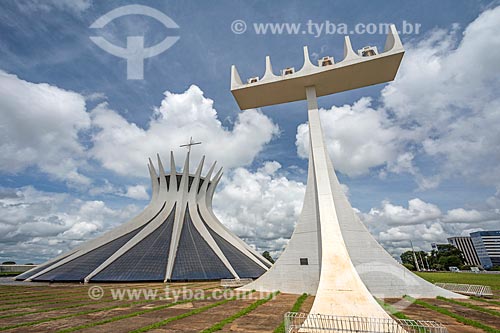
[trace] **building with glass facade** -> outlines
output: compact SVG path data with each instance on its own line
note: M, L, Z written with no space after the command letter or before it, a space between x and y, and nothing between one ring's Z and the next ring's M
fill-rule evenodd
M455 237L451 237L447 239L449 243L454 246L462 252L464 256L465 261L466 265L477 266L481 265L473 243L471 237L465 236L459 236Z
M471 233L470 235L478 256L478 257L483 268L488 269L494 266L500 266L500 229L495 231L480 231Z

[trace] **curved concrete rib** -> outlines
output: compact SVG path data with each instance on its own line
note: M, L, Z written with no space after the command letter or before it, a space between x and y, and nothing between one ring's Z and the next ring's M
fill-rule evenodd
M175 216L172 236L170 244L169 255L170 260L168 260L166 270L166 275L165 282L171 279L177 251L178 247L185 215L187 204L187 200L189 184L189 162L190 152L187 152L180 184L179 188L177 200L177 204Z
M170 174L169 191L173 193L177 192L177 175L176 168L173 151L171 151L170 166Z
M45 269L31 276L25 280L30 281L44 274L77 258L85 254L98 247L99 247L140 227L144 220L148 221L153 218L161 207L162 203L157 200L160 192L160 185L158 185L158 178L155 182L156 172L150 158L148 166L152 184L152 197L150 202L146 208L138 215L126 223L110 231L95 239L85 243L66 254L59 256L49 262L55 262L55 264L47 266ZM61 257L65 257L66 258L58 262L57 262Z
M339 63L345 63L356 60L361 59L354 51L352 47L351 41L349 36L345 36L344 39L344 57L342 61Z
M211 176L215 168L216 161L211 167L206 176L205 180L199 193L197 201L199 204L199 209L204 222L215 232L221 236L240 251L248 256L253 261L267 271L268 267L261 262L269 262L264 257L254 250L247 244L234 234L224 225L219 222L212 209L211 209L214 192L217 185L222 176L222 168L214 178L210 181ZM212 189L209 194L208 192L209 182L213 184Z
M198 189L201 177L205 156L203 156L195 173L194 178L190 190L188 194L188 204L189 214L195 228L199 233L205 240L209 246L215 253L235 278L239 278L239 277L234 269L222 252L217 244L203 223L198 213L197 208Z
M242 85L243 83L242 81L235 65L232 65L231 68L231 89L233 89Z
M152 201L156 201L158 197L159 193L159 188L160 188L158 175L157 175L152 162L150 158L149 159L148 168L151 180L152 195L151 200Z
M144 222L152 219L161 207L161 204L157 201L151 201L145 209L139 214L126 223L123 224L105 233L101 236L93 240L86 242L74 250L72 254L28 278L26 281L30 281L46 273L71 261L97 248L110 242L115 239L120 237L142 226Z
M390 31L386 39L386 42L384 48L384 52L389 52L396 49L403 49L403 46L399 36L395 25L390 25Z
M169 215L173 207L172 202L168 206L164 206L157 216L143 229L132 238L115 252L93 271L85 277L84 282L87 283L95 276L131 249L145 238L152 233L163 224ZM167 205L166 201L164 204Z
M265 72L261 80L268 80L273 79L278 77L273 72L270 56L266 56L265 61Z
M313 70L319 66L317 66L313 65L310 60L308 48L309 47L305 46L303 48L304 58L304 62L302 68L301 67L300 71L309 71Z
M238 275L213 238L203 223L198 213L196 205L188 205L189 213L194 226L210 247L230 272L234 278L240 279Z

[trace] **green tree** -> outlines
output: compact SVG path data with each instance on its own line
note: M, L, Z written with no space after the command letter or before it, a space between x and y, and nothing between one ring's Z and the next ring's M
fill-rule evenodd
M409 270L413 271L414 269L415 271L415 268L413 264L406 263L402 264Z
M460 257L455 255L450 255L452 256L441 256L438 261L439 264L444 267L444 269L448 270L451 266L459 267L460 266L464 263L463 262Z
M427 269L428 267L428 262L430 267L430 264L429 255L427 252L423 251L415 251L415 255L417 259L418 265L420 269ZM412 268L413 266L413 270L416 269L415 264L415 258L412 250L402 253L400 256L403 265L409 269L407 265L411 265Z
M414 266L414 260L413 251L406 251L400 255L401 260L403 264L408 264Z
M263 257L267 259L270 262L274 264L275 261L274 260L271 256L269 252L270 251L264 251L262 255L263 255Z
M13 261L5 261L7 262L3 262L2 265L14 265L17 263Z
M464 264L464 258L462 252L458 249L452 245L448 244L438 245L438 250L433 250L429 258L429 262L432 269L441 270L448 270L450 266L454 266L459 267Z

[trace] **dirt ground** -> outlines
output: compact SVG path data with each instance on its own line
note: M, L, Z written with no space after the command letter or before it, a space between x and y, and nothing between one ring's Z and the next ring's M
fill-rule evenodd
M418 320L432 320L438 322L442 324L447 328L449 333L483 333L485 332L481 329L466 325L459 322L455 319L446 315L431 310L419 305L413 304L408 301L404 299L385 299L384 301L389 304L392 304L396 309L404 314L411 319ZM428 299L422 299L426 302L431 301Z
M0 331L11 332L56 332L66 329L79 329L75 331L88 333L127 332L160 322L170 318L174 320L149 331L167 333L199 332L237 313L268 294L253 293L251 298L232 299L221 304L211 295L220 295L219 282L195 282L191 283L168 283L169 295L165 294L165 283L101 284L103 297L97 300L89 298L89 289L96 285L68 284L24 284L0 285ZM261 305L249 313L224 326L220 332L273 332L281 323L286 312L290 311L299 296L281 293L271 300ZM402 312L412 319L433 320L443 323L451 333L479 333L483 330L462 324L450 317L400 299L391 299L385 301L394 305ZM436 299L425 299L428 303L441 307L468 318L478 321L494 328L500 329L500 317L478 311ZM121 299L112 297L112 293L121 288L125 290L149 290L158 292L155 299L145 297L143 293L131 300L125 296ZM192 292L204 292L205 297L173 304L173 297ZM465 302L500 312L500 305L487 303L475 300L463 300ZM301 312L309 312L315 297L309 296L301 306ZM216 305L206 310L205 306ZM190 313L198 309L199 313Z

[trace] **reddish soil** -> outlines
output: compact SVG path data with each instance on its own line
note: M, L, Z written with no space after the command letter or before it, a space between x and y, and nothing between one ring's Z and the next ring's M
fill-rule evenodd
M315 297L316 296L308 296L304 302L303 303L300 309L300 312L304 312L308 313L312 307Z
M45 323L8 330L5 332L52 332L66 328L74 327L148 309L168 303L173 300L160 300L131 305L128 300L118 301L111 298L111 289L126 288L132 289L149 288L158 290L161 296L166 285L159 283L139 283L137 284L104 284L100 285L105 291L105 296L99 301L90 300L87 293L90 285L68 284L59 284L28 286L0 286L0 316L39 311L49 311L8 318L0 318L0 327L54 318L68 314L76 314L86 310L95 309L99 312L50 321ZM285 313L291 309L299 295L280 294L273 300L267 302L246 315L225 326L221 332L271 332L282 323ZM256 299L239 299L217 306L198 314L174 321L152 331L157 333L198 332L238 312L253 303ZM92 327L81 331L86 333L95 332L125 332L161 321L212 303L217 300L204 300L187 303ZM411 319L437 321L443 323L451 333L484 333L481 329L465 325L450 317L400 299L384 300L393 304ZM500 330L500 317L495 316L454 304L434 299L425 299L428 303L447 309L457 314ZM219 282L205 282L203 283L177 283L169 284L170 290L178 290L186 286L192 289L218 289ZM473 300L460 300L465 302L500 312L500 305ZM309 312L315 298L311 296L306 299L301 308L300 312ZM102 309L119 304L124 307L104 311ZM56 309L70 305L82 305L71 309Z
M244 332L248 333L257 332L273 332L275 328L280 325L284 318L284 314L289 311L297 299L298 295L290 294L278 294L275 298L260 306L245 316L238 318L232 323L223 328L222 332Z
M484 333L484 331L480 329L460 323L453 318L418 305L409 302L405 300L397 299L385 299L384 301L389 304L391 304L395 307L401 312L411 319L418 320L429 320L436 321L441 323L448 329L449 333ZM422 301L428 301L427 299Z
M199 314L175 321L168 324L158 329L151 331L152 332L184 333L199 332L210 327L214 324L236 313L245 308L256 300L245 299L243 300L235 300L208 310Z
M500 330L500 317L499 317L462 306L450 303L445 301L434 299L424 300L428 303L449 310L449 311L469 319L471 319Z

